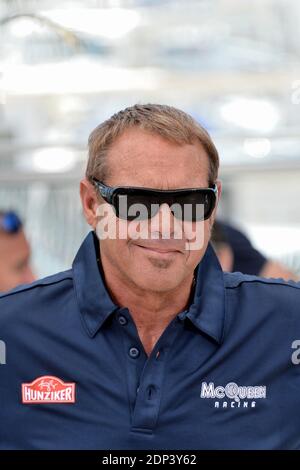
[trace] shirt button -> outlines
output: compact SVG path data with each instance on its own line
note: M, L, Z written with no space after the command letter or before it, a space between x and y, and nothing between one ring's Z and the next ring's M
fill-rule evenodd
M125 316L120 315L118 319L119 323L119 324L123 326L127 324L128 322Z
M149 386L148 386L146 391L148 400L150 400L154 398L157 390L155 386L156 385L151 385Z
M135 358L137 358L140 354L140 353L139 349L138 349L134 347L132 347L131 349L130 347L129 353L130 357Z

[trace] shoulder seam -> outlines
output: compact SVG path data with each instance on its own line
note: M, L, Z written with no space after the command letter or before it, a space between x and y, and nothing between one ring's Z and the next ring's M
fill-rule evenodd
M288 282L294 282L296 281L291 281L283 282L278 280L276 283L276 280L272 281L270 277L270 279L259 278L257 279L243 279L237 282L236 284L232 285L225 285L225 289L233 289L239 287L241 284L246 283L253 283L255 282L267 285L273 285L271 286L277 285L294 288L296 289L300 289L300 283L291 284Z
M0 294L0 300L7 297L23 292L34 289L34 288L43 286L52 285L62 282L66 280L72 280L73 278L72 274L69 274L59 279L46 281L45 279L41 279L40 281L36 281L33 285L24 285L24 287L16 288L17 289L6 293Z

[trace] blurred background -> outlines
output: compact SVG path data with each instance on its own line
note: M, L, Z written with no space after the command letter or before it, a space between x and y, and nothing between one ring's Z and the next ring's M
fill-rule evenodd
M224 189L220 210L222 218L240 228L249 236L255 247L268 257L280 261L300 275L300 0L253 0L249 2L237 0L59 0L0 0L0 209L15 209L25 221L25 228L32 247L34 271L38 277L68 268L88 228L83 219L80 206L78 184L85 168L88 135L95 126L118 110L134 103L154 102L174 105L193 115L211 134L220 153L221 173Z

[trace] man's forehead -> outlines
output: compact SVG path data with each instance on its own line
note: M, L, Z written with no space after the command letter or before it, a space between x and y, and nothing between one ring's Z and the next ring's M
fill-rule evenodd
M159 180L165 183L168 178L170 187L188 187L207 183L207 178L209 166L208 156L200 143L188 144L180 144L169 141L155 134L151 134L144 131L131 129L120 136L110 149L107 156L107 163L109 170L109 176L110 184L132 184L144 186L149 186L152 180L156 188Z

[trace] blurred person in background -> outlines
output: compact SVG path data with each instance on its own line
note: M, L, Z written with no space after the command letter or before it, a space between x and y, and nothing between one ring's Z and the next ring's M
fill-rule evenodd
M16 213L12 211L0 211L0 293L11 289L21 284L26 284L34 281L34 276L30 264L30 245L25 235L22 222Z
M282 264L274 260L267 259L259 250L255 249L248 237L242 232L231 225L223 221L217 220L214 225L211 241L218 257L223 270L226 272L240 272L247 274L259 276L267 278L281 278L285 280L291 280L298 281L299 277Z

